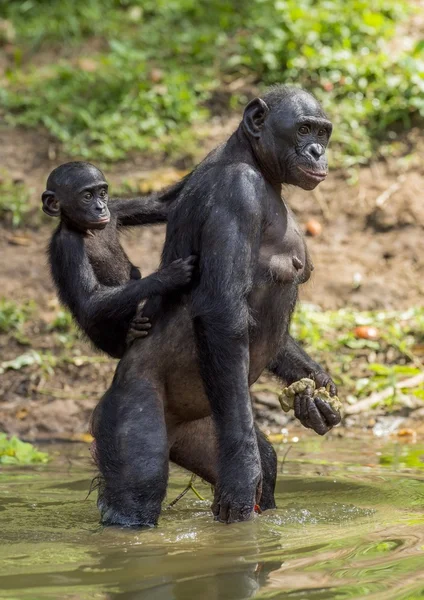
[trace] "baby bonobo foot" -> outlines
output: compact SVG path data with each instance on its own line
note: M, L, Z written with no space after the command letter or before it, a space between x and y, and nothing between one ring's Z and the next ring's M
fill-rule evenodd
M192 255L184 259L178 259L172 262L169 266L165 267L159 271L160 278L169 287L169 291L173 291L185 286L191 282L196 264L197 260L196 256Z

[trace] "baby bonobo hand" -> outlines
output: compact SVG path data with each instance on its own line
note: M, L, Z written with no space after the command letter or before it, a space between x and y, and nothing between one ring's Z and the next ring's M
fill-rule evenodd
M128 347L135 339L146 337L151 329L151 324L149 318L143 316L142 311L147 300L142 300L139 304L137 308L136 314L130 324L127 336L126 342Z
M169 266L165 267L159 271L160 278L169 287L169 291L176 290L189 284L192 279L197 260L197 256L192 255L184 259L178 259L172 262Z
M192 255L184 259L178 259L174 261L168 266L163 268L156 273L156 276L160 281L162 285L162 294L175 291L185 286L191 282L194 270L197 260L196 256ZM142 312L146 301L145 299L138 305L135 317L131 321L126 340L128 346L136 339L146 337L151 329L151 324L149 318L145 317Z

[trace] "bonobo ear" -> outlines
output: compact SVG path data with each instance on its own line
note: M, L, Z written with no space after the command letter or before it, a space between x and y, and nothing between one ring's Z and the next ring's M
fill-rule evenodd
M42 208L44 212L48 215L52 217L60 217L60 206L59 201L56 197L54 192L46 190L42 195L42 202L43 206Z
M269 112L269 109L266 103L260 98L255 98L246 106L243 117L243 124L248 134L254 137L260 137L261 131L266 118Z

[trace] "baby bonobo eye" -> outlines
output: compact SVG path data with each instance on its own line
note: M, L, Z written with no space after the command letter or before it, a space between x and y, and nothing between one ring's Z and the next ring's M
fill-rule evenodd
M107 193L105 189L101 189L100 194L99 193L100 197L104 198L105 197Z
M310 133L310 127L307 125L301 125L298 130L301 135L306 135Z
M89 200L93 199L92 198L92 193L90 192L85 192L84 195L84 199Z
M320 137L324 137L327 133L326 129L321 128L318 132L318 136Z

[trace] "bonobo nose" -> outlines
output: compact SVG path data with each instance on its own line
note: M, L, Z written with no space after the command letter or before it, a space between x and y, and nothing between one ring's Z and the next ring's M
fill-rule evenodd
M307 154L309 154L315 161L319 160L321 156L325 153L325 149L322 145L318 143L313 143L315 144L310 144L306 150Z

